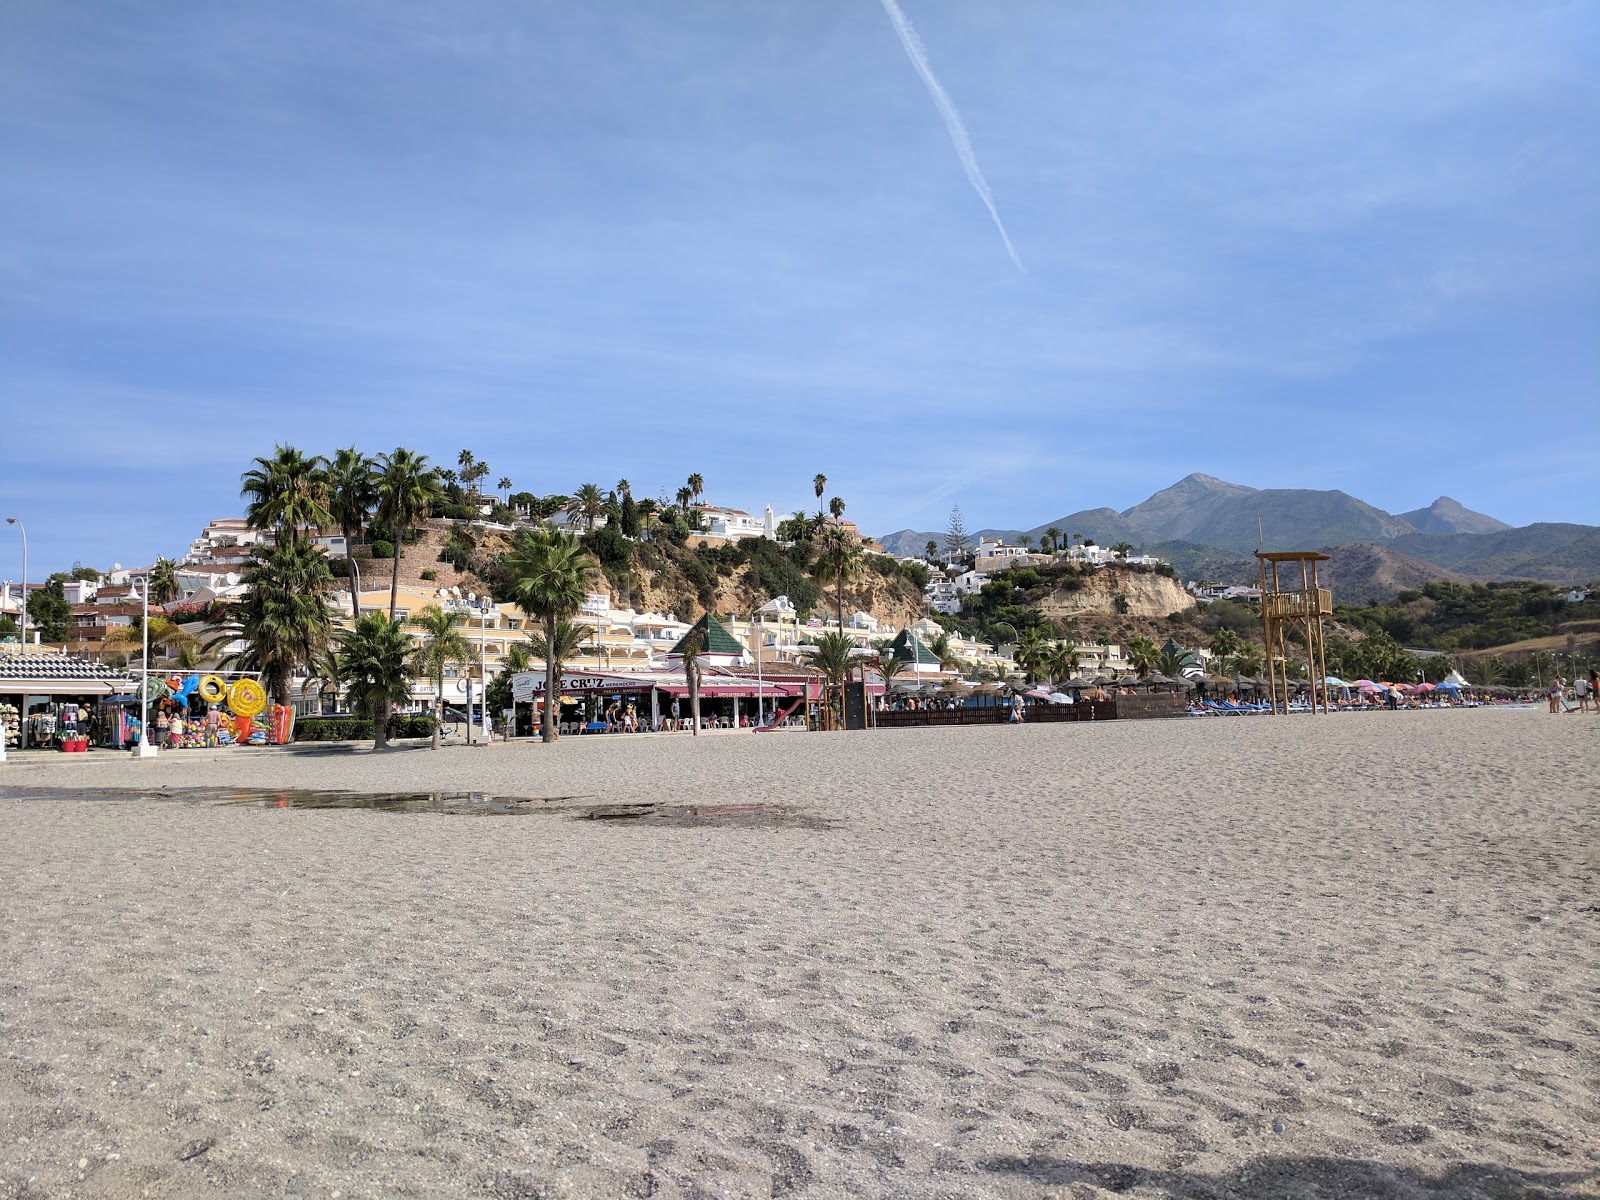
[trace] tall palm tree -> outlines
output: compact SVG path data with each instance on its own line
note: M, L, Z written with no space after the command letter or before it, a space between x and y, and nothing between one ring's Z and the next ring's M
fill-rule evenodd
M395 534L389 620L396 620L398 585L406 533L427 516L440 492L439 473L429 465L428 457L401 447L381 457L377 482L378 516Z
M406 620L406 625L422 634L422 640L412 653L417 673L433 681L435 694L432 748L438 749L441 743L441 727L443 719L443 684L448 666L470 664L473 660L473 648L459 630L459 615L436 605L430 605Z
M858 579L864 574L863 556L859 540L842 527L832 527L823 536L821 554L813 572L820 582L833 582L835 586L839 630L843 631L844 586L846 582Z
M1134 548L1131 544L1125 541L1119 541L1110 547L1112 553L1120 559L1125 561Z
M813 477L813 489L819 505L818 514L819 522L823 515L822 506L822 499L828 481L826 475L819 472Z
M706 630L694 627L679 646L679 652L684 670L689 694L692 736L698 736L700 725L700 695L701 667L699 659L705 644Z
M937 659L941 669L952 669L958 661L953 649L948 633L942 631L928 644L927 648Z
M567 662L586 646L594 645L596 630L593 626L568 620L559 620L555 628L554 656L558 674L563 670ZM527 653L531 659L545 660L552 656L544 634L540 633L531 637Z
M1032 536L1027 534L1023 534L1018 536L1018 544L1025 550L1031 549L1033 542Z
M937 541L933 540L928 540L925 544L925 558L930 562L934 561L937 557L938 545Z
M842 498L836 496L830 499L828 507L830 514L836 521L842 518L846 505Z
M241 476L241 495L249 498L245 521L254 529L276 529L289 538L298 538L305 529L322 530L334 524L328 506L328 487L322 458L305 455L293 447L279 444L271 458L257 457L253 468Z
M179 597L180 589L177 578L178 563L166 557L158 557L153 565L149 574L148 584L151 600L158 604L165 604Z
M1249 642L1241 642L1230 658L1230 663L1233 673L1243 675L1258 675L1265 664L1265 654L1261 647Z
M169 618L158 615L149 618L148 627L149 644L161 651L168 657L181 660L186 652L200 649L200 639ZM142 617L138 623L108 629L102 644L103 651L117 658L125 658L142 649L146 632Z
M221 624L204 649L208 654L234 641L243 641L245 648L222 659L222 666L259 672L261 685L281 704L288 704L290 684L299 669L317 660L329 643L333 630L333 613L326 600L334 582L324 549L300 538L291 538L269 547L258 547L246 564L245 579L249 586L243 598L231 607L230 619Z
M560 670L552 651L558 647L558 624L580 611L599 568L577 540L559 531L547 535L529 537L507 562L512 576L511 594L522 609L543 626L546 672L542 736L547 744L557 739L555 714L560 695Z
M497 488L502 494L503 498L502 502L509 507L509 502L510 492L513 485L512 480L507 476L502 476L498 481Z
M852 653L854 645L851 639L841 633L828 632L822 635L813 646L806 651L806 658L809 663L822 671L831 693L842 695L843 685L851 673L854 663ZM831 719L833 702L830 698L828 710Z
M509 675L521 674L531 669L535 655L534 645L530 642L517 642L510 645L504 657L504 668ZM542 651L538 654L542 657Z
M691 494L691 499L697 504L704 492L704 478L697 472L689 475L686 482Z
M1052 553L1061 546L1063 535L1062 531L1059 527L1051 526L1046 531L1045 536L1049 539L1050 549Z
M617 483L615 489L619 496L626 496L631 495L631 483L625 478L620 478Z
M337 450L326 468L330 495L329 510L346 541L347 554L353 553L353 540L360 536L373 509L378 502L375 460L353 446ZM359 618L359 595L352 579L351 593L353 618Z
M380 749L388 745L387 725L391 706L408 698L415 670L409 638L399 620L372 613L358 619L352 628L339 634L339 666L352 711L366 713L374 723L374 749Z
M584 483L577 488L573 496L574 504L578 511L585 519L588 528L592 533L598 519L605 507L605 495L595 483Z

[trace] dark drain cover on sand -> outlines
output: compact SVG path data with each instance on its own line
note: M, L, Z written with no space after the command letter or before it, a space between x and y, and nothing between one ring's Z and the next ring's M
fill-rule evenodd
M618 823L646 824L655 826L778 827L829 829L837 827L838 821L790 806L770 804L717 805L690 805L659 803L589 805L575 813L580 819Z

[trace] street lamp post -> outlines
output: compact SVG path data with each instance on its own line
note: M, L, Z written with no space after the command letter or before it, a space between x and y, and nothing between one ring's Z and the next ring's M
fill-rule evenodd
M140 696L140 731L136 758L155 758L159 750L148 738L149 660L149 592L150 588L149 573L142 577L143 627Z

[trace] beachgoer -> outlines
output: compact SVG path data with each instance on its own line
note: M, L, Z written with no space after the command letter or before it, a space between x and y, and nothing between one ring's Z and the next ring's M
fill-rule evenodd
M168 724L168 744L171 749L181 748L184 729L184 722L180 715L174 714Z
M1564 680L1557 674L1552 679L1548 691L1549 713L1561 713L1561 703L1564 697Z
M1590 685L1587 677L1577 676L1574 682L1574 694L1578 704L1578 711L1583 712L1588 711L1590 695Z
M1594 700L1596 713L1600 715L1600 672L1591 667L1588 677L1588 689L1590 697Z

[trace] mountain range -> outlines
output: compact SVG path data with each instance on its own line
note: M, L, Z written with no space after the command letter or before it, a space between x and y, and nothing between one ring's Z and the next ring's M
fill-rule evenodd
M1222 582L1249 582L1257 576L1252 552L1263 545L1270 549L1324 549L1335 555L1331 569L1340 600L1380 599L1430 579L1477 581L1523 579L1562 584L1588 583L1600 577L1600 526L1542 522L1517 528L1442 496L1426 507L1394 515L1339 490L1257 489L1195 472L1127 510L1100 508L1080 510L1029 529L982 529L976 536L1037 540L1051 528L1108 546L1123 541L1170 561L1182 576ZM878 539L887 549L900 554L922 555L929 540L943 545L944 533L902 530Z

